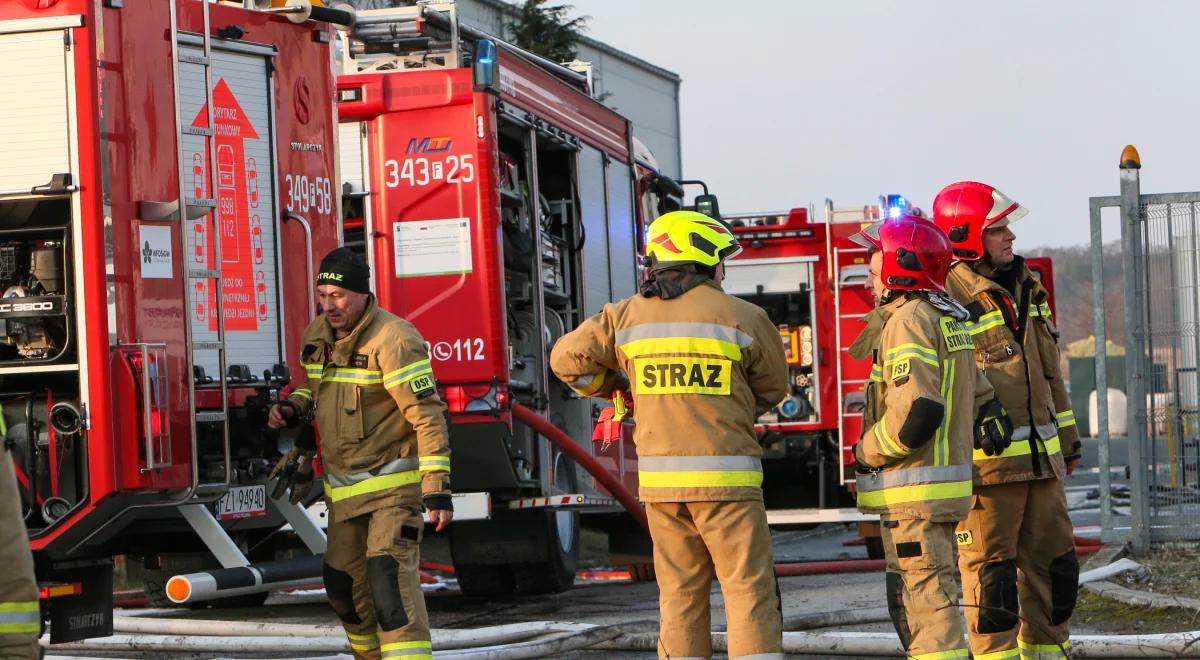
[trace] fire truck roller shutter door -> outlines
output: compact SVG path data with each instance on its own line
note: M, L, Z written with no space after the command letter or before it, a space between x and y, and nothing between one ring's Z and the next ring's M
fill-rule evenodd
M212 226L207 217L187 222L184 271L220 268L223 278L227 363L248 365L252 374L260 374L287 360L281 353L278 276L280 257L276 248L278 205L271 182L276 178L271 141L271 75L268 55L224 49L216 46L212 56L213 105L212 114L216 137L214 181L203 180L209 168L201 166L199 180L189 183L188 190L199 189L215 201L220 236L221 264L215 262ZM181 113L185 126L207 126L208 115L205 105L204 68L194 63L180 62ZM189 313L194 342L216 342L215 282L197 279L205 285ZM190 163L197 154L203 164L211 157L206 136L183 134L184 154ZM219 371L216 351L196 351L195 360L210 375ZM253 160L257 185L256 206L250 205L248 163ZM181 53L201 56L197 41L183 35ZM299 176L289 176L295 194L312 183ZM286 206L287 186L280 190Z

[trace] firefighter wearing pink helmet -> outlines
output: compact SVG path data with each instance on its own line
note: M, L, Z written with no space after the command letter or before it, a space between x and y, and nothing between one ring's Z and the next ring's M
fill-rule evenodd
M856 447L858 509L880 516L882 541L887 562L886 587L888 612L909 658L966 658L964 630L957 606L958 583L954 560L955 524L967 516L972 494L971 471L972 435L980 436L993 450L1002 451L1012 430L989 385L975 367L971 337L966 325L967 311L943 293L951 259L950 245L943 233L928 220L911 214L867 226L852 239L870 250L871 285L878 307L866 317L867 326L850 349L852 357L872 360L872 373L865 390L864 431Z
M1080 457L1079 435L1059 367L1058 333L1051 317L1047 291L1013 248L1011 223L1027 214L1024 208L990 185L964 180L945 187L934 200L933 219L951 240L956 261L947 282L947 292L967 308L977 363L984 370L1015 426L1013 443L1005 451L991 456L977 447L974 456L975 495L969 517L958 527L958 546L971 651L976 658L1066 658L1069 635L1067 624L1075 605L1079 567L1062 483Z

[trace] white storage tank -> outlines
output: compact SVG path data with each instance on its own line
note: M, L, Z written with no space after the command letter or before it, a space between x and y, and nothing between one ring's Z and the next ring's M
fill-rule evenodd
M1122 391L1112 388L1108 388L1107 404L1108 408L1108 424L1110 437L1127 435L1127 405L1126 396ZM1089 396L1088 412L1089 426L1093 436L1097 436L1099 427L1097 393L1094 389Z

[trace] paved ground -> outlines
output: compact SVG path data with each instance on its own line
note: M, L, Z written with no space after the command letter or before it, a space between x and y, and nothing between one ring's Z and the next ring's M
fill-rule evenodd
M654 583L612 582L581 582L575 589L560 595L493 600L464 597L451 583L426 593L431 622L434 627L463 629L532 621L564 621L600 624L657 619L657 588ZM779 580L785 617L797 614L882 607L884 603L884 581L881 573L787 577ZM338 624L320 592L273 596L266 607L237 610L174 611L167 615L175 618L218 619L233 621L269 621L331 626ZM774 530L776 560L781 562L867 558L864 546L845 544L857 537L853 526L827 525L812 530ZM1067 484L1077 528L1085 535L1099 535L1097 476L1094 442L1085 443L1086 461ZM601 658L650 660L656 656L652 653L590 651L559 656L572 660ZM718 587L714 586L712 598L714 628L724 624L723 601ZM854 631L891 631L889 623L852 625ZM434 538L427 553L437 555L444 550ZM1114 446L1114 456L1124 456L1122 448ZM213 655L169 656L173 657L209 658ZM1124 482L1123 475L1114 475L1114 483ZM1119 513L1127 500L1117 500ZM141 657L169 657L159 653Z

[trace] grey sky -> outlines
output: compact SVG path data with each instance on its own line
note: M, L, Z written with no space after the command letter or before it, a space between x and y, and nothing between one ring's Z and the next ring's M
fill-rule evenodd
M591 17L589 35L681 74L684 176L704 178L716 190L724 212L786 209L832 198L838 207L870 203L882 192L902 192L928 211L939 187L959 178L990 182L1032 211L1015 227L1019 248L1087 243L1087 197L1117 193L1117 160L1126 142L1136 144L1144 160L1143 191L1167 192L1200 188L1199 153L1200 86L1195 28L1200 24L1200 3L1183 0L1166 1L1102 0L973 2L920 0L901 2L765 0L754 4L705 0L563 0Z

